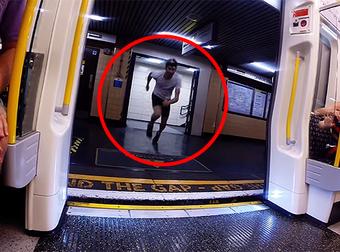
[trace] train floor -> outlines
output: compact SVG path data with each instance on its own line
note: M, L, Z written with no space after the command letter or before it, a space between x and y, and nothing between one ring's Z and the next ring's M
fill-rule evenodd
M220 135L212 145L203 153L194 159L184 164L172 166L153 166L140 163L126 156L116 148L105 133L99 121L76 119L74 125L71 152L71 164L69 180L69 188L70 196L81 198L92 197L92 194L98 195L98 189L106 196L109 190L111 196L115 193L132 191L139 192L138 197L147 200L164 200L164 198L175 200L187 200L191 197L198 197L206 200L211 199L211 192L219 192L220 198L228 198L241 195L249 197L262 194L266 172L266 158L265 141ZM191 136L184 134L184 127L167 126L160 138L158 144L153 144L151 139L146 136L147 123L128 119L126 127L118 127L114 125L108 125L108 129L115 140L121 147L138 157L156 162L165 162L181 160L194 154L202 149L211 139L213 135ZM160 125L155 124L153 136Z

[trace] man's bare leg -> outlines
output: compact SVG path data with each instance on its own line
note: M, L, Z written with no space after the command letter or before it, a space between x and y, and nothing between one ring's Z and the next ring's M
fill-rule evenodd
M152 137L152 134L154 123L157 119L161 116L162 108L160 105L156 105L158 106L153 107L154 112L151 117L150 122L149 122L147 127L147 131L146 133L148 137Z
M154 137L152 142L154 143L152 144L157 144L160 136L163 130L165 129L168 118L169 117L163 117L162 115L160 127L158 132L157 132L155 137Z

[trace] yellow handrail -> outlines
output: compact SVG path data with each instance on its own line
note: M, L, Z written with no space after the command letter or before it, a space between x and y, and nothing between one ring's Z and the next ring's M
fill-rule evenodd
M287 117L286 130L286 145L295 144L295 140L291 140L291 121L293 110L297 84L299 69L300 57L300 53L298 50L297 53L295 61L295 69L294 74L292 87L290 101L288 113Z
M340 148L337 148L336 153L334 164L335 167L339 167L340 154L339 149ZM337 145L338 147L340 143L340 139L338 134L338 145Z
M13 67L11 75L10 86L8 100L8 114L7 118L8 126L8 144L15 144L16 140L17 113L18 107L18 103L20 91L20 86L22 74L23 66L26 54L26 48L30 30L34 15L34 10L37 4L37 0L28 0L26 6L23 16L21 26L19 32L18 40L14 58Z
M78 54L80 40L84 22L84 19L88 5L89 0L83 0L81 6L79 13L76 29L73 43L71 56L70 60L68 73L66 86L65 88L64 99L62 108L58 107L54 110L57 112L61 112L64 117L68 115L69 106L72 92L73 85Z

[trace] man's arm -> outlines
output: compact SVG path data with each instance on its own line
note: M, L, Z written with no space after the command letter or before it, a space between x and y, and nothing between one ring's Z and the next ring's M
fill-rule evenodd
M21 23L26 4L26 0L17 0L15 1L9 1L5 11L2 18L0 27L0 31L2 42L2 50L3 52L0 57L0 92L4 91L9 84L12 71L13 64L16 46ZM8 135L8 131L6 117L6 112L3 107L0 112L0 158L2 163L2 158L6 150L7 144L7 138L3 138Z
M15 48L10 48L5 51L0 57L0 93L4 91L9 84L11 75L14 57L15 52ZM6 117L5 110L4 112L1 108L0 111L0 139L6 136L8 136L8 131ZM4 49L6 49L6 45L4 45Z
M176 88L175 91L175 97L173 99L169 100L164 100L162 104L165 107L175 103L178 102L179 98L180 90L180 88Z
M170 104L174 104L174 103L178 102L179 98L180 90L181 89L177 88L175 90L175 97L174 98L170 100Z
M146 91L150 90L149 89L149 84L152 78L152 76L151 78L152 72L150 72L147 78Z
M333 104L323 108L320 108L314 111L315 116L316 115L319 115L334 114L335 109L336 110L340 110L340 102L335 103L337 104Z
M15 48L11 48L7 50L0 56L0 93L4 91L9 84L11 75L14 57L15 52Z

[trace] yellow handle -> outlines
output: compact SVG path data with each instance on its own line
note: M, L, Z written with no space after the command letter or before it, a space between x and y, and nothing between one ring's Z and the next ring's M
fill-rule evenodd
M28 0L23 16L18 38L17 46L15 52L12 72L11 76L9 93L8 100L8 115L7 119L9 136L8 134L8 144L15 144L16 140L17 113L18 107L18 103L20 91L20 86L22 74L23 66L26 54L26 48L30 30L34 15L34 10L37 4L37 0Z
M340 154L339 149L340 139L338 135L338 143L337 147L338 145L335 158L334 166L336 167L339 167Z
M299 70L300 57L300 53L298 50L297 55L297 56L295 60L295 68L293 82L291 93L289 108L287 117L286 130L286 142L288 145L296 142L290 140L291 136L291 121L293 110L295 98L296 90L297 83Z
M70 60L66 86L64 96L63 107L61 113L66 116L68 113L68 109L70 102L72 91L75 73L75 70L77 61L79 46L82 31L84 22L84 19L88 5L89 0L83 0L81 6L79 13L76 29L72 48L72 52Z

